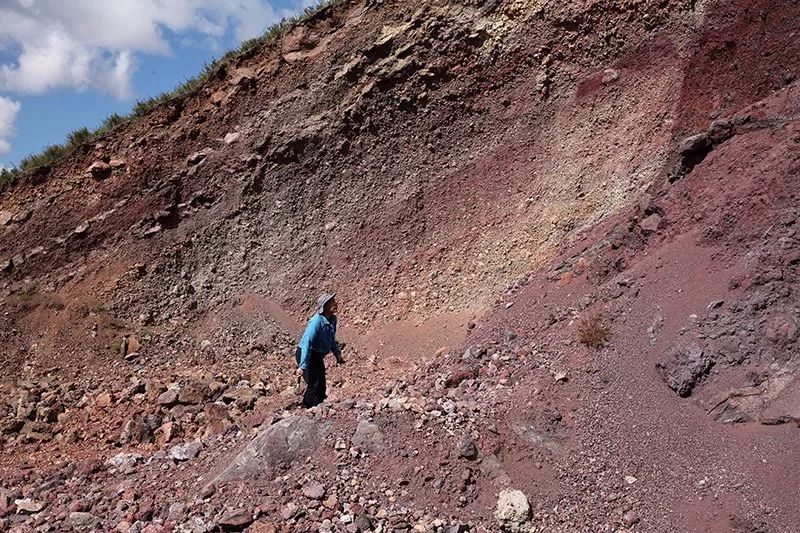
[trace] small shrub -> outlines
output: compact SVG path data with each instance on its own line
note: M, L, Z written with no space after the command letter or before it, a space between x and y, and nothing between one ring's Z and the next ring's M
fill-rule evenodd
M61 311L65 309L66 305L62 299L58 296L53 296L47 307L52 310Z
M590 314L584 316L581 320L578 328L579 340L582 343L591 348L598 349L603 347L611 340L612 334L611 326L601 314Z
M104 133L113 129L121 124L125 123L128 119L116 113L113 113L105 119L101 124L96 133Z
M122 353L123 345L123 339L117 339L112 343L111 348L113 352L113 353L120 354Z
M138 101L133 108L131 115L133 117L139 117L144 116L160 104L168 100L171 96L167 93L162 93L160 94L142 101Z
M67 136L66 149L74 149L91 140L93 134L85 127L71 132Z
M28 301L32 299L36 294L38 292L38 288L36 284L32 283L26 285L19 291L18 295L22 301Z
M20 173L18 169L14 168L10 169L2 168L0 171L0 192L3 192L15 183Z
M50 164L64 156L68 152L66 148L58 143L47 147L40 154L32 154L22 159L20 163L20 169L24 172L46 165Z

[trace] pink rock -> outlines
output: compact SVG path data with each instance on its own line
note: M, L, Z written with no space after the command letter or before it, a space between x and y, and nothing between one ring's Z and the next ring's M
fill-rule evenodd
M657 231L661 223L662 219L660 215L656 214L652 214L640 222L639 227L645 232L651 233Z

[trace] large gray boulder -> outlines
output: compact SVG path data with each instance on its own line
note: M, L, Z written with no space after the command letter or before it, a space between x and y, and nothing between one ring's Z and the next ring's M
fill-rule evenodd
M358 425L356 430L352 438L352 445L362 451L370 453L377 453L383 450L385 444L384 439L384 435L378 426L366 420L361 420Z
M713 359L698 346L694 344L687 346L678 346L671 348L656 365L657 369L668 386L678 393L682 397L688 397L699 380L710 370L714 363Z
M322 424L302 416L292 416L273 425L263 431L217 476L209 483L217 485L238 479L251 477L263 472L271 472L278 463L289 462L306 455L320 444L330 429L330 424Z

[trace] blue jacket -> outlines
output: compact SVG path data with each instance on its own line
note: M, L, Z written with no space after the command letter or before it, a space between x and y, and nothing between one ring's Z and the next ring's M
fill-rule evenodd
M311 351L322 353L324 355L332 352L338 359L341 355L341 351L335 341L337 319L334 315L330 320L321 313L316 313L309 321L299 345L301 353L300 358L299 368L307 371L308 365L308 361Z

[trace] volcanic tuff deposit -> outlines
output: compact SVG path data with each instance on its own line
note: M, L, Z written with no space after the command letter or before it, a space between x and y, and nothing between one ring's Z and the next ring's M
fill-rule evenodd
M352 0L329 7L217 70L208 84L102 136L58 164L38 169L0 197L0 531L310 531L545 532L678 531L793 532L800 522L797 459L800 448L800 294L797 289L800 264L800 4L795 0L392 1ZM336 290L343 304L339 324L348 364L329 369L330 403L324 410L300 411L293 388L293 349L313 301L322 290Z

